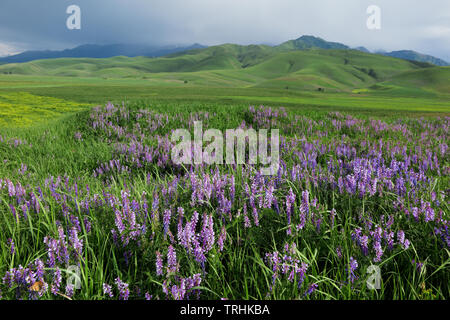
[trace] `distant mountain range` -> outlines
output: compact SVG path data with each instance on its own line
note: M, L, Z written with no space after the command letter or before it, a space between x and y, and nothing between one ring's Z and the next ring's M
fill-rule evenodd
M450 64L445 61L441 59L432 56L419 53L414 51L408 50L402 50L400 51L395 51L387 53L385 52L379 54L381 54L392 57L408 60L422 62L430 63L439 66L447 66Z
M60 51L26 51L22 53L1 58L0 59L0 63L21 63L36 60L60 58L108 58L117 56L138 57L136 56L159 57L174 53L195 49L205 48L206 46L196 44L189 46L163 46L161 47L155 46L120 44L100 45L87 44L76 47L72 49L68 49Z
M17 63L21 63L36 60L59 58L108 58L117 56L138 57L136 56L156 57L160 57L192 50L197 49L203 49L208 47L199 44L195 44L190 46L167 46L163 47L139 45L113 44L111 45L92 45L88 44L79 46L75 48L61 51L27 51L16 55L0 58L0 64ZM279 45L272 47L281 51L318 49L333 50L356 50L368 53L373 53L364 47L351 48L341 43L327 41L321 38L308 35L304 35L298 39L287 41ZM449 66L449 63L441 59L409 50L401 50L403 51L383 52L373 52L376 54L398 58L406 60L432 64L438 66Z
M279 48L286 49L296 50L315 49L313 48L322 49L341 49L345 50L351 48L343 44L335 42L329 42L320 38L312 36L303 36L295 40L292 40L285 42L278 46ZM402 51L384 52L375 52L375 54L379 54L383 55L412 61L423 62L433 64L437 66L449 66L450 64L443 60L429 55L423 54L410 50L400 50ZM353 49L368 53L372 53L367 48L363 47L358 47Z

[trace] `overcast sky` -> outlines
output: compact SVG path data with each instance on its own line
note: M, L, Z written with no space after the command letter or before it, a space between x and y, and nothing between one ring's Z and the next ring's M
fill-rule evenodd
M38 0L0 0L0 56L30 49L62 49L88 43L190 44L197 43L208 45L227 43L250 44L276 44L305 35L313 35L352 46L364 46L371 50L383 49L387 51L409 49L433 55L450 61L450 0L313 0L309 1L301 0ZM81 30L68 30L66 26L66 8L73 3L81 8ZM366 25L368 15L366 11L371 4L381 7L381 30L369 30Z

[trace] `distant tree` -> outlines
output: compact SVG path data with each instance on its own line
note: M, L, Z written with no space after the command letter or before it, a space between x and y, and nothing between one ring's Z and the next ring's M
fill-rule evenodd
M291 70L295 64L295 62L291 60L289 62L289 70Z
M346 57L344 60L344 64L346 65L350 62L349 61Z
M377 79L378 76L377 75L375 71L373 71L375 70L371 68L368 73L368 75L376 79Z
M186 80L184 80L184 84L187 84L189 82Z

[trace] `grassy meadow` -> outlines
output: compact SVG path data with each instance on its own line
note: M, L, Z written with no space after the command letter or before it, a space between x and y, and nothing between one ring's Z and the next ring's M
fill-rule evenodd
M5 299L358 299L448 299L450 294L449 173L450 69L347 50L283 51L273 47L224 45L161 58L55 59L0 66L0 298ZM261 176L260 165L177 165L171 161L172 131L183 127L192 132L194 121L202 121L204 129L280 129L280 168L274 176ZM370 289L371 265L380 269L378 290Z

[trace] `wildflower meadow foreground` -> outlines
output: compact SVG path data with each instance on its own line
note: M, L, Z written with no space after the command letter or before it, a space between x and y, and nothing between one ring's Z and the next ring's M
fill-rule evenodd
M50 127L4 131L0 137L0 299L160 299L215 299L448 299L450 286L449 181L449 138L450 118L375 118L335 112L303 112L299 109L259 107L199 107L193 108L157 106L136 103L102 106L67 117ZM176 143L170 138L175 129L185 129L192 133L196 121L202 121L203 129L279 130L279 165L273 174L263 174L263 164L174 163L171 153ZM268 153L275 152L267 135Z

